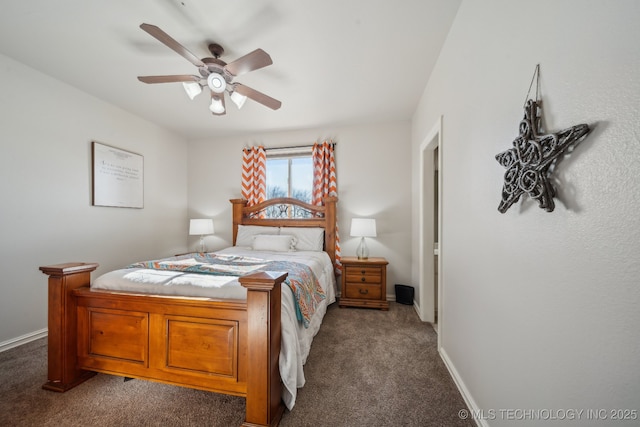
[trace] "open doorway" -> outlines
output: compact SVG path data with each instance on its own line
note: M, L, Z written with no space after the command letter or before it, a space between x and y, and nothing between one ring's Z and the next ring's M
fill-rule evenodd
M437 333L438 315L438 293L439 251L439 203L440 205L439 197L440 193L439 188L440 175L439 166L440 157L439 152L439 145L433 150L434 178L434 191L433 204L434 220L433 224L434 236L433 252L434 256L434 282L433 280L434 288L434 325Z
M441 117L420 145L420 162L419 217L419 274L420 316L422 321L431 322L438 333L440 321L437 321L442 318L441 296L441 280L440 275L442 259L442 233L442 178L442 119Z

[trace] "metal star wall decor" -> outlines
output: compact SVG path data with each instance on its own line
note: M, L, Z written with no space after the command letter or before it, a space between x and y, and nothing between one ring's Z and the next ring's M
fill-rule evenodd
M513 142L513 147L495 156L497 161L507 169L504 176L504 183L502 191L502 199L498 208L498 212L505 213L525 193L538 202L540 207L551 213L555 207L553 199L556 191L550 181L550 167L558 157L568 149L578 143L589 133L590 129L587 124L581 124L552 134L543 134L540 123L541 109L537 102L530 99L525 104L525 115L520 124L519 135Z

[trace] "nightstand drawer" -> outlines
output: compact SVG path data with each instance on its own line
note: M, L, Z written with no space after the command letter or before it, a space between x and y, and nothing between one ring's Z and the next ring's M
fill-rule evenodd
M381 300L381 286L377 285L370 285L355 283L347 283L345 291L345 297L353 299L366 299Z
M382 280L382 269L378 267L349 267L345 269L344 273L347 282L354 283L358 282L361 283L375 283L379 284Z

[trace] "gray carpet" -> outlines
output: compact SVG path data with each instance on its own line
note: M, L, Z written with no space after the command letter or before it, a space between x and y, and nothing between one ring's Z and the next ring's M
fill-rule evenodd
M389 312L366 309L338 308L336 303L330 306L320 331L315 339L305 367L306 386L299 390L296 406L291 412L286 411L280 426L473 426L472 421L459 419L458 412L466 406L436 350L436 335L431 326L420 321L412 306L391 303ZM101 374L63 394L42 390L41 385L46 381L46 338L0 353L0 425L9 426L239 426L244 418L244 399L201 391L137 380L124 382L122 378Z

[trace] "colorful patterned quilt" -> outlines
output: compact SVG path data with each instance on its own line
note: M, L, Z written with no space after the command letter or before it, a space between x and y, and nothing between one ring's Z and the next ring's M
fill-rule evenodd
M128 268L143 268L148 269L178 271L188 273L206 274L238 277L248 274L261 271L287 271L288 275L285 282L291 290L294 296L297 320L307 327L319 303L324 300L326 296L311 268L303 264L289 261L271 261L262 259L232 255L218 255L211 253L193 253L165 259L139 262L129 265Z

